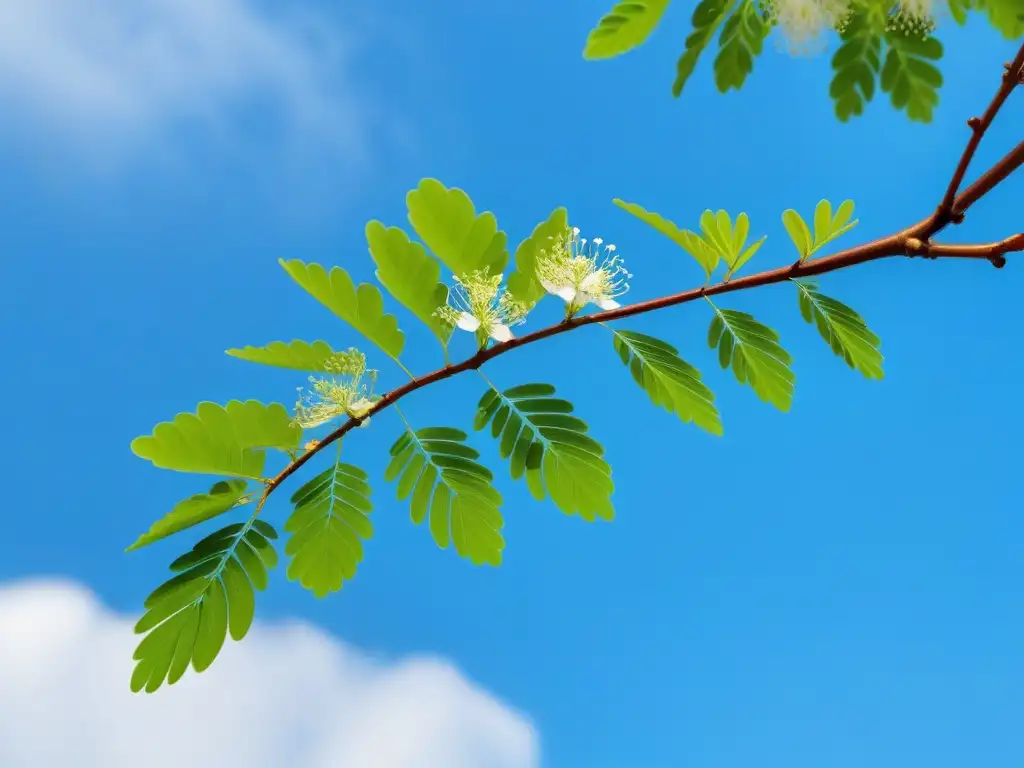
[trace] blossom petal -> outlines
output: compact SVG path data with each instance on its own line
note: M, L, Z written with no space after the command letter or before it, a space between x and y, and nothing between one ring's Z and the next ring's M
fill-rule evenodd
M480 328L480 321L470 314L466 312L462 312L459 317L456 324L458 328L467 331L474 332Z
M359 425L360 429L368 426L371 420L369 416L368 416L363 419Z
M490 334L491 338L501 343L507 342L513 338L513 335L510 329L507 325L497 323L493 326Z
M560 298L567 303L572 303L577 296L578 293L575 287L567 284L568 285L554 286L555 290L548 291L552 294Z
M601 310L609 310L621 307L621 305L617 302L611 299L599 299L593 301Z

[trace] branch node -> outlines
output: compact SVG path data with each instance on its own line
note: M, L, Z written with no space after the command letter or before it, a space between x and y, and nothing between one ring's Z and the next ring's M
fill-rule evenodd
M977 133L981 131L983 127L982 119L978 117L972 117L967 120L967 124L970 129Z

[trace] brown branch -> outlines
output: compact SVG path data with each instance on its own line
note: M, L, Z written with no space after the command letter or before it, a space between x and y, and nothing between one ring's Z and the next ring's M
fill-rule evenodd
M931 243L931 238L952 223L959 223L963 212L989 192L1024 162L1024 141L998 162L962 193L957 192L977 147L1008 95L1019 82L1024 65L1023 45L1012 63L1007 65L1002 84L982 118L971 119L972 136L962 156L942 202L929 217L895 234L818 259L810 260L736 279L585 316L579 316L480 351L458 364L451 364L408 382L385 394L367 414L366 418L391 406L406 396L431 384L464 372L477 369L487 362L510 351L583 326L630 317L686 303L703 298L832 272L879 259L894 256L919 256L932 259L947 258L987 259L997 267L1005 265L1005 254L1024 250L1024 234L1018 234L998 242L979 245L944 245ZM361 420L349 419L285 468L268 483L253 515L257 515L271 493L315 455L360 424Z

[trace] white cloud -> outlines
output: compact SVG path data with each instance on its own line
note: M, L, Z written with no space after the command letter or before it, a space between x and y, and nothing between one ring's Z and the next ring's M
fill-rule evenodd
M0 102L5 132L16 126L24 137L37 137L39 130L61 140L47 143L47 151L72 148L106 160L122 158L128 149L154 149L154 139L198 129L219 137L222 150L230 152L237 140L274 131L282 132L293 147L314 144L313 152L340 151L351 161L364 155L372 109L355 93L349 67L356 30L349 40L340 36L338 26L320 14L295 12L295 3L257 5L257 0L0 0Z
M115 768L237 765L256 768L533 768L539 764L536 735L528 721L471 683L447 663L433 658L413 658L387 663L378 662L304 624L257 625L241 643L229 643L212 667L200 675L189 672L180 682L150 695L129 693L128 686L134 642L130 619L109 613L87 590L66 581L31 581L0 587L0 764L6 768Z

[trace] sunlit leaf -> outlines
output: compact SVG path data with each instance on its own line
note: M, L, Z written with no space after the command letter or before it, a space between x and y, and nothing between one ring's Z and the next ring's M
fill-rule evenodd
M746 242L749 232L749 219L746 213L739 213L734 224L726 210L720 210L715 213L706 209L701 217L700 222L704 243L716 253L729 266L725 277L726 281L759 250L768 237L764 236L747 247Z
M713 403L714 395L702 381L700 372L680 358L677 350L672 346L656 338L635 332L613 330L614 346L622 361L629 369L634 379L647 393L653 403L676 415L684 422L693 423L712 434L722 435L722 426L719 414Z
M371 256L377 266L376 277L392 296L421 320L433 332L442 345L446 345L452 332L452 326L442 321L435 311L447 303L448 289L441 281L441 268L439 263L427 253L421 244L411 241L405 231L396 227L385 228L379 221L370 221L366 227L366 235Z
M818 292L816 283L808 280L793 280L798 289L799 308L805 321L816 326L821 336L829 345L833 352L851 367L870 379L882 379L884 375L882 367L883 357L880 350L881 340L869 330L863 318L848 306Z
M874 9L855 6L840 36L842 43L832 58L832 68L835 73L830 85L830 93L838 119L844 123L852 117L862 115L866 104L872 100L880 70L885 21Z
M337 361L348 358L352 351L334 351L327 342L318 340L311 344L300 340L294 340L290 342L275 341L263 347L246 346L240 349L228 349L225 354L247 361L270 366L314 372L327 372L335 369Z
M432 535L439 548L446 549L452 544L459 556L465 557L475 564L500 565L505 542L501 534L503 523L500 508L503 502L501 494L493 487L493 474L477 462L480 453L465 444L466 434L460 430L444 427L430 427L414 432L408 428L390 449L392 458L384 477L389 481L397 481L398 499L410 498L411 520L417 525L427 522Z
M472 201L462 189L446 187L436 179L423 179L416 189L407 194L408 219L419 237L435 256L457 276L464 276L472 271L486 269L493 275L503 273L508 263L507 235L499 230L494 214L488 211L477 215Z
M588 522L598 517L607 520L614 519L614 509L610 498L614 490L610 466L603 460L604 448L589 435L586 423L572 415L573 405L557 396L554 386L538 383L518 386L501 392L490 389L479 402L473 428L480 430L490 424L492 436L498 439L501 457L509 460L513 479L524 477L531 494L540 501L549 496L561 511L570 515L579 515Z
M328 272L320 264L307 264L299 260L286 261L282 259L279 263L297 283L325 306L391 357L397 359L404 348L404 334L399 330L396 316L384 312L382 294L377 287L369 283L360 284L357 288L345 270L335 266Z
M939 101L938 89L942 86L943 78L940 71L932 62L941 59L943 52L942 44L933 36L922 38L919 34L896 28L885 31L885 38L888 48L881 74L880 84L883 91L889 94L892 105L899 110L903 110L912 121L931 123L934 109Z
M612 201L617 206L643 221L657 231L667 237L692 256L701 267L709 279L718 265L720 258L716 250L703 240L701 236L689 230L680 229L675 223L663 217L659 214L647 210L635 203L626 202L617 198Z
M516 250L514 259L515 269L507 278L507 289L514 299L528 306L532 306L543 297L546 293L536 276L536 266L538 255L543 250L551 247L553 239L562 235L568 225L566 208L559 207L552 212L548 219L536 226L530 236L521 242Z
M218 516L235 507L245 494L248 484L242 480L217 481L208 493L196 494L176 504L172 511L153 524L148 532L140 536L126 551L132 551Z
M133 658L137 662L131 678L131 691L155 692L165 681L172 685L182 677L190 664L196 672L202 672L210 666L219 654L228 635L237 642L246 635L253 621L255 605L255 590L266 589L267 571L276 565L277 555L270 540L278 537L276 532L268 523L256 521L251 524L236 524L223 528L198 542L190 552L177 559L170 568L178 573L155 590L145 601L146 612L134 627L137 634L149 633L140 641Z
M731 366L736 379L742 384L748 384L762 401L769 402L781 411L788 411L791 405L795 381L795 376L790 368L791 357L778 343L779 338L775 331L757 321L747 313L715 307L715 315L709 329L708 344L719 351L719 362L724 369Z
M589 33L583 55L585 59L605 59L620 55L642 44L655 29L668 5L670 0L628 0L616 4L610 12L600 19L599 24Z
M855 227L859 220L850 221L854 210L853 200L845 200L833 214L831 203L823 198L816 206L814 217L814 231L813 236L805 220L794 209L788 209L781 214L784 225L799 254L802 262L826 245Z
M338 464L313 478L295 492L290 501L296 506L285 524L285 531L292 534L285 546L285 554L292 558L287 569L287 579L298 581L318 598L341 589L345 580L352 579L363 556L363 541L373 537L373 527L368 515L373 511L368 475L359 468L343 463Z
M284 406L277 403L266 405L254 400L243 402L234 400L223 406L209 402L200 403L195 413L180 413L171 421L158 424L151 435L136 438L131 445L132 451L141 458L151 461L156 467L178 471L236 476L257 479L261 476L265 459L263 448L274 448L286 451L297 449L303 432L292 420Z

